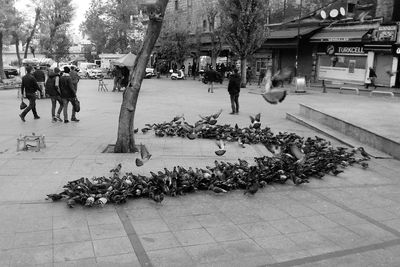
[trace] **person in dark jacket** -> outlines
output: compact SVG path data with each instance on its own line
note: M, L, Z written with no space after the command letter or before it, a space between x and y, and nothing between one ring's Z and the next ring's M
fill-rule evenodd
M228 91L230 95L230 96L232 111L230 114L235 114L239 113L239 97L241 82L241 78L239 74L237 69L234 69L233 74L231 74L229 78Z
M29 104L20 115L19 115L22 121L25 122L25 116L26 116L28 112L32 110L33 116L34 114L34 119L40 119L40 118L37 113L36 108L36 91L40 91L40 89L35 78L34 77L31 73L34 67L30 66L26 66L26 75L22 78L21 89L21 100L22 100L24 96L24 91L26 96L29 100Z
M44 98L45 94L45 85L44 87L45 79L45 74L43 70L42 70L38 67L33 73L33 75L37 82L40 88L40 98Z
M53 71L49 71L48 79L47 80L45 84L45 89L46 93L50 98L52 103L52 107L51 111L52 119L53 122L61 121L63 120L59 117L63 109L63 102L61 98L60 88L59 87L60 69L56 67ZM57 102L59 103L59 107L57 113L57 115L55 115L55 111Z
M128 68L125 66L123 67L121 67L122 78L120 82L120 86L124 88L128 87L130 80L129 82L129 77L130 73Z
M77 94L77 86L80 79L80 78L76 70L76 67L75 66L71 66L70 72L70 76L73 84L74 86L75 91Z
M69 74L70 72L70 68L68 67L64 67L64 72L59 81L60 92L64 107L63 106L64 123L69 123L68 116L68 104L70 101L72 106L72 101L76 98L76 94L71 78ZM75 115L75 111L73 107L72 108L72 112L71 121L79 122Z
M207 81L209 85L208 90L209 93L214 93L214 83L217 79L218 77L218 73L210 66L208 71L205 72L204 77L206 81Z
M377 87L375 83L375 81L377 77L376 73L374 69L375 68L370 67L369 70L369 82L371 83L367 83L366 86L367 90L369 87L369 85L374 86L375 90Z

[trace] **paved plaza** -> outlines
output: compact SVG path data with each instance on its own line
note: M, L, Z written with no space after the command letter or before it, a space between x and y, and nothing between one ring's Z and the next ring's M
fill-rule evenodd
M101 153L108 144L115 144L122 93L111 93L111 80L106 80L109 92L98 92L98 82L94 80L81 80L77 93L81 101L81 110L78 114L79 123L51 123L50 99L37 100L37 110L42 119L36 120L29 113L24 124L19 118L17 90L0 90L0 184L0 266L172 266L400 266L400 163L393 159L372 159L367 170L352 166L336 177L328 175L320 180L311 178L310 183L295 187L291 182L284 185L269 185L253 196L243 195L242 190L219 195L209 192L199 192L173 198L166 197L160 205L148 199L132 200L123 205L107 205L103 208L67 207L65 203L45 200L46 194L59 193L68 181L84 177L109 175L109 170L121 162L122 170L147 175L151 172L175 166L206 167L216 160L235 161L239 158L251 161L256 156L271 155L265 147L258 145L241 148L235 144L228 144L226 154L220 158L214 154L215 144L212 140L189 140L176 137L157 138L152 132L136 135L136 142L145 144L152 155L152 159L139 169L135 164L136 154ZM307 137L321 134L286 119L286 112L298 113L299 103L309 104L398 140L400 135L399 98L371 97L364 95L338 94L336 90L323 95L320 88L314 88L305 94L290 93L285 101L278 105L268 105L258 93L255 86L241 90L239 115L230 115L230 103L225 84L216 86L215 94L207 93L207 86L196 80L174 81L163 78L144 80L136 109L135 128L142 128L147 123L169 121L176 115L184 114L187 121L193 123L199 119L199 114L207 115L223 109L218 123L246 126L250 123L249 116L261 112L262 126L269 126L274 133L288 131ZM44 134L47 147L39 152L29 151L16 151L16 140L19 135L33 134ZM332 139L333 145L344 145Z

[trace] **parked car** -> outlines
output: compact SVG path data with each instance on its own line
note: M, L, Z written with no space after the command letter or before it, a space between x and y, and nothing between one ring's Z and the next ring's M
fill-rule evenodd
M156 74L153 68L146 68L145 71L145 77L143 78L151 78L155 76L156 76Z
M3 69L5 73L6 77L6 78L10 78L14 76L18 76L19 74L18 69L14 67L10 66L3 66Z
M63 70L64 67L68 67L70 70L72 66L74 66L77 72L79 73L80 69L79 71L79 67L78 69L75 65L72 65L66 64L68 65L63 65L60 67L61 73L65 72Z
M82 78L87 78L92 79L101 78L103 77L103 73L102 69L100 69L98 65L94 63L81 63L80 66L80 70L78 73L78 75Z

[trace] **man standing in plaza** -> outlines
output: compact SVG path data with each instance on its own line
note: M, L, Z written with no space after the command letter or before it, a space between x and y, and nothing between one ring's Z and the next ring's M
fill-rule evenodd
M45 85L44 87L45 79L45 75L44 71L39 68L41 67L37 67L33 73L33 75L36 80L38 85L39 85L40 91L40 98L44 98L45 94Z
M239 111L239 97L241 82L241 78L239 74L238 75L238 70L235 68L233 72L233 74L231 74L229 78L228 91L230 95L230 96L232 111L230 114L237 114Z
M25 116L26 116L28 112L32 110L33 116L34 114L34 119L40 119L40 118L37 113L36 108L36 91L40 91L39 85L34 77L31 73L34 67L30 66L26 66L26 75L22 78L21 89L21 100L23 100L24 95L24 91L29 101L29 104L20 115L19 115L22 121L25 122Z
M75 66L71 66L70 72L70 76L75 90L75 93L77 93L77 85L80 79Z
M68 67L64 67L64 74L60 77L59 81L59 85L61 94L61 96L63 103L64 108L63 106L64 123L69 123L68 116L68 104L70 101L72 106L72 104L76 97L76 92L75 92L71 77L70 76L70 68ZM72 107L72 112L71 121L79 122L75 115L75 109Z

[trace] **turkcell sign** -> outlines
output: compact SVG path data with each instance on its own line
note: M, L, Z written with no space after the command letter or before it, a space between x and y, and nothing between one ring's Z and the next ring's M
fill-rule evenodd
M338 53L355 54L363 54L364 52L363 47L338 47Z

